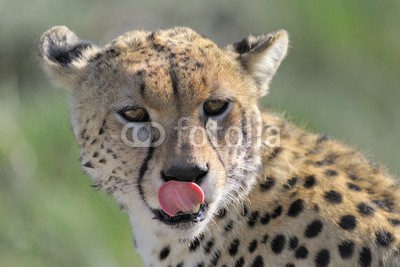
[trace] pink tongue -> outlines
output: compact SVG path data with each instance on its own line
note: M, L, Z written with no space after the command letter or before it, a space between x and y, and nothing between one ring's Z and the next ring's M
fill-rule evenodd
M159 188L158 194L158 198L160 206L164 212L172 217L176 215L178 212L189 213L195 205L204 203L204 194L201 188L197 184L190 182L168 181Z

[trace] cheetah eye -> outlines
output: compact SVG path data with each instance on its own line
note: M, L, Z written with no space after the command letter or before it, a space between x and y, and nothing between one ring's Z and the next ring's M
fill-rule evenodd
M119 113L123 118L129 122L146 122L149 120L149 116L147 112L144 108L136 107L134 108L126 108L120 111L119 112Z
M204 103L204 111L206 115L211 116L216 116L221 114L228 108L229 104L229 102L228 101L220 100L210 100Z

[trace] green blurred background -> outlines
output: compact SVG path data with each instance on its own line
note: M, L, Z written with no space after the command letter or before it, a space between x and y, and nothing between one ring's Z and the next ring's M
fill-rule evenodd
M70 128L66 94L48 83L36 61L36 43L42 32L54 25L65 24L83 37L104 44L125 31L132 29L154 29L180 25L190 26L222 45L239 40L249 33L259 34L282 28L289 30L292 48L272 84L271 92L265 103L286 114L289 119L312 130L327 133L361 149L374 161L383 162L395 176L399 172L400 124L400 1L237 1L220 0L187 1L145 1L52 1L48 0L20 1L0 0L0 266L142 266L139 256L134 252L128 219L108 197L91 189L89 179L81 173L78 161L79 152Z

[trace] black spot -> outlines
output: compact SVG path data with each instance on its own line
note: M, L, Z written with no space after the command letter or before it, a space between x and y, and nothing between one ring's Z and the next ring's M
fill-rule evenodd
M303 211L304 207L304 201L300 199L298 199L292 203L289 208L287 215L291 217L295 217L297 216Z
M263 257L259 255L254 259L254 260L251 266L254 267L263 267L264 265Z
M320 210L319 206L317 205L319 204L315 204L314 207L313 207L316 212L319 212Z
M357 207L359 212L363 215L368 216L369 216L373 215L374 211L374 209L370 206L362 202L360 203L359 203Z
M238 248L240 244L240 243L239 239L234 239L230 245L229 250L228 250L230 255L233 256L235 256L237 254Z
M354 174L348 174L349 178L350 179L354 181L361 180L363 179L361 178L360 178Z
M281 235L278 235L274 237L274 238L271 242L271 250L276 254L280 254L284 248L286 241L286 240L285 236Z
M323 267L328 266L328 265L330 261L330 254L328 250L326 249L321 249L317 254L315 258L315 263L317 267Z
M196 62L195 65L197 68L203 68L204 66L205 65L199 62Z
M347 185L350 190L355 191L361 191L362 189L357 185L353 183L349 182L348 181Z
M306 259L308 255L308 249L306 247L302 246L301 246L296 250L295 255L295 257L298 259Z
M204 267L204 262L199 262L201 263L197 263L196 267Z
M342 195L338 192L333 190L329 190L331 191L325 192L324 196L325 200L333 204L338 204L342 202Z
M217 213L217 217L221 219L225 217L226 213L226 209L224 208L220 208L222 209L219 209Z
M376 242L380 245L385 247L387 246L394 241L394 239L393 235L389 232L383 230L381 231L377 231L375 234L376 238Z
M171 247L167 246L165 247L160 251L159 258L161 261L165 260L168 256L170 252L170 248Z
M246 217L248 213L248 209L247 209L246 205L243 205L243 209L241 214Z
M112 48L105 51L105 52L110 55L115 57L120 55L120 52L115 50L116 49Z
M284 266L287 267L294 267L296 266L292 263L288 263Z
M189 245L189 251L192 252L196 251L197 247L198 248L200 244L200 239L198 238L194 239Z
M90 144L93 145L99 141L95 138L95 139L92 140Z
M317 140L317 143L322 143L331 139L331 137L327 134L320 134Z
M273 212L271 215L271 218L274 219L275 219L281 215L283 210L282 206L278 206Z
M312 187L316 184L316 180L314 175L310 175L306 177L305 180L304 185L302 185L306 188L310 188Z
M387 220L394 226L399 226L400 224L400 219L396 219L390 218Z
M330 169L329 169L325 171L325 175L329 177L333 177L338 175L337 171Z
M260 220L261 224L265 225L269 223L271 218L270 214L267 212L260 218Z
M264 182L260 184L260 188L262 192L268 191L269 190L274 186L276 182L275 178L271 177L267 177Z
M91 162L90 161L86 162L83 166L89 168L93 168L93 166Z
M101 189L102 187L102 185L100 184L91 184L93 185L89 185L95 190L96 190L96 191Z
M380 199L376 200L371 201L378 206L380 208L388 212L393 212L395 206L393 202L387 199Z
M284 188L288 190L294 187L296 184L298 180L298 177L294 177L290 179L289 179L285 185L284 183Z
M372 255L371 250L367 247L363 247L359 255L358 263L362 266L360 267L370 267L372 263Z
M251 47L246 37L239 42L234 43L233 46L236 52L240 54L243 54L249 52L251 49Z
M261 243L266 244L267 241L269 237L267 234L265 234L262 239L261 242Z
M342 259L347 260L351 258L354 252L354 248L355 246L354 242L347 240L339 244L338 247L339 253Z
M183 267L183 262L181 262L177 264L176 267Z
M121 203L118 204L120 209L123 211L127 211L127 209L125 205Z
M236 261L235 266L236 267L240 267L244 266L245 263L244 258L243 256L241 257Z
M257 249L257 245L258 243L256 239L253 239L249 244L248 249L250 253L252 253Z
M271 153L268 157L268 160L272 160L276 158L282 151L282 148L280 147L275 147Z
M331 165L335 163L337 158L338 158L338 155L332 153L332 154L327 155L323 160L315 162L316 165L319 166L324 166Z
M290 238L289 241L289 249L291 250L295 250L297 247L299 243L299 241L297 237L295 236L294 236Z
M319 235L320 232L322 231L323 225L320 220L315 220L309 224L306 228L305 233L304 232L305 237L309 238L313 238Z
M211 258L210 265L211 266L217 266L219 260L221 255L221 253L218 249L217 251L213 253Z
M247 225L248 224L252 229L256 223L259 217L259 212L257 211L255 211L251 213L248 219Z
M96 158L100 155L99 154L98 152L94 152L93 155L94 158Z
M99 163L105 163L108 161L104 158L101 158L99 161Z
M210 240L205 244L203 248L204 248L204 252L206 253L210 253L212 248L213 248L214 244L214 240L212 239Z
M231 219L225 226L224 228L225 232L229 232L233 227L233 222Z
M340 227L346 230L352 230L356 227L357 223L357 222L356 218L352 215L344 215L346 216L342 216L339 223Z

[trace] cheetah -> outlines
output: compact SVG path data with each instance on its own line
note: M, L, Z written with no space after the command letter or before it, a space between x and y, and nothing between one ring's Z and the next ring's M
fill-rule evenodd
M309 132L288 122L279 114L259 106L260 99L268 93L270 82L288 50L288 33L282 30L260 36L249 36L240 41L223 48L189 28L181 27L150 32L131 30L102 47L81 39L65 26L56 26L44 33L40 40L38 49L41 65L53 81L59 86L67 89L70 100L72 129L81 149L82 170L92 178L94 187L112 196L128 216L134 233L133 241L146 266L367 266L400 266L400 184L381 167L370 162L358 151L328 136Z

